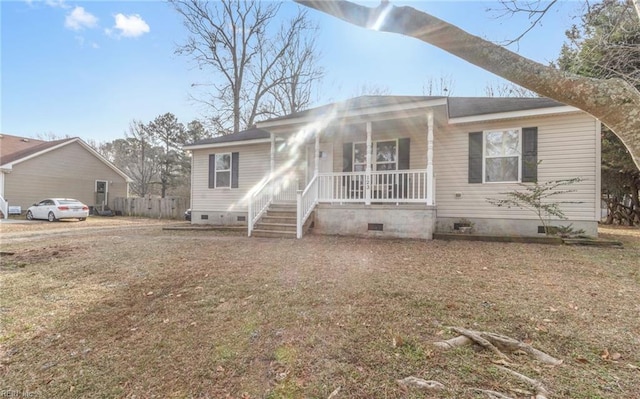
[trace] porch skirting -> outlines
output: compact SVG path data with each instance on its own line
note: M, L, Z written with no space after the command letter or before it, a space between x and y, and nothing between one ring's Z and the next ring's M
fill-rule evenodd
M343 235L365 237L432 239L436 220L436 207L419 204L385 205L343 204L326 204L320 203L315 209L315 224L312 230L314 234Z

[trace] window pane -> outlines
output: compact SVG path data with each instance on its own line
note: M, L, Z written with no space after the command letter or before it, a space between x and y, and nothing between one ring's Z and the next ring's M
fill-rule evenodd
M487 157L500 156L511 156L519 154L519 130L509 130L507 131L503 131L487 132L485 139L485 154Z
M216 172L216 187L230 187L230 173L229 171L226 171L222 172Z
M514 181L518 181L518 157L505 157L503 158L492 158L486 159L485 166L485 181L488 182Z
M357 164L355 165L354 166L354 172L365 171L366 169L366 168L365 164Z
M383 170L396 170L396 163L382 163L376 165L376 170L380 171Z
M498 156L502 155L502 132L488 132L485 137L485 156Z
M364 143L358 143L354 144L354 164L366 164L366 144Z
M378 142L376 145L376 162L396 162L396 141L386 141L384 142Z
M511 130L509 131L505 131L503 135L503 145L504 143L503 151L503 155L512 156L519 154L519 135L517 130Z
M230 154L216 154L216 170L230 170L231 161L231 157Z

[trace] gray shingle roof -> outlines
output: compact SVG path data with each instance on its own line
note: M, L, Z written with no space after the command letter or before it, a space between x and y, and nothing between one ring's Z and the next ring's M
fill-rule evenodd
M449 111L449 118L455 118L507 112L509 112L564 106L565 105L549 98L523 98L489 97L448 97Z
M546 98L471 97L416 96L362 96L343 101L329 104L294 113L280 117L269 119L263 122L276 122L292 120L300 118L310 118L319 117L330 112L337 112L338 116L342 112L373 108L382 108L397 105L406 105L418 102L422 102L447 98L449 118L457 118L482 115L556 107L565 105L554 100ZM188 149L191 146L245 141L250 140L269 138L270 134L268 131L256 128L252 128L238 133L203 140L184 146Z
M235 142L252 140L270 138L270 132L260 129L254 127L234 134L224 135L206 139L201 140L185 145L184 148L187 148L191 146L211 144L217 144L231 142Z

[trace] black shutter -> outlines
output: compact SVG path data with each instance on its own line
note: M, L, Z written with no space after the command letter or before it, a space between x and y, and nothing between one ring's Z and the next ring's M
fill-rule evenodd
M482 152L483 144L483 132L473 132L469 134L469 142L468 165L468 183L482 183L482 169L483 156Z
M538 162L537 155L537 143L538 131L537 127L528 127L522 129L523 141L522 148L523 152L522 163L522 182L537 182L537 166Z
M209 154L209 164L208 187L211 188L215 188L215 154Z
M353 143L343 143L343 172L352 172L353 170L352 160L353 158Z
M239 153L234 151L231 155L231 188L238 188L239 166Z
M398 170L406 170L410 169L410 138L403 138L398 140Z

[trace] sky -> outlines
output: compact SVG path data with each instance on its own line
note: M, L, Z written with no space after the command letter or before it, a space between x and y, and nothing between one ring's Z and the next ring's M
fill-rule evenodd
M1 51L0 55L1 77L0 133L34 138L79 137L88 141L105 142L124 137L132 119L146 123L170 111L184 124L207 115L206 109L191 98L199 93L193 85L211 81L210 71L200 71L190 58L176 54L174 50L189 37L180 16L166 1L143 1L0 0ZM452 83L448 94L455 96L484 96L487 86L496 86L504 82L496 76L429 45L408 37L362 29L309 9L308 16L320 26L316 39L320 65L327 72L316 93L314 106L357 96L365 86L381 88L393 95L424 95L427 82L443 79ZM396 1L392 4L409 5L452 23L472 34L497 42L515 38L527 28L526 15L497 18L498 3L474 1ZM567 30L581 13L581 2L563 1L545 17L541 25L509 49L545 65L557 59ZM299 6L286 0L279 18L290 18Z

